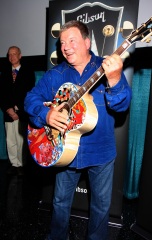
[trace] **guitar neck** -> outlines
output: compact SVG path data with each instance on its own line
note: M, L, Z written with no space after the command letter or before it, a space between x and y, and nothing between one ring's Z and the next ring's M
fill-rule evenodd
M71 97L67 103L70 109L82 98L85 93L89 92L92 87L99 81L104 74L104 70L103 69L101 65L90 78L81 86L72 98ZM121 45L114 53L120 55L120 56L130 47L131 43L127 40L125 40Z
M133 31L129 37L125 40L124 41L113 54L115 53L116 54L120 56L134 43L137 41L141 41L143 42L147 40L151 35L152 37L152 17L149 18L149 19L138 28ZM82 98L85 93L89 92L92 87L99 81L104 74L104 70L103 69L101 65L92 76L80 87L74 96L70 98L68 102L67 101L64 107L65 108L68 110L69 110Z

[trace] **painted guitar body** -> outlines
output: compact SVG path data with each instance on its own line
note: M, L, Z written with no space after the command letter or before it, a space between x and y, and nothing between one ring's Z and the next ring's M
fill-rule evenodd
M31 154L36 162L40 165L45 167L54 166L52 165L60 166L64 166L70 164L76 155L78 150L81 135L92 130L96 125L98 117L98 113L90 95L87 92L72 108L69 113L69 123L65 132L61 134L57 129L52 129L48 126L44 126L44 128L38 129L32 128L29 124L28 129L28 141L29 147ZM77 92L78 88L77 86L71 83L64 83L59 89L52 103L43 103L51 108L60 105L62 102L67 101ZM51 132L50 136L46 133Z

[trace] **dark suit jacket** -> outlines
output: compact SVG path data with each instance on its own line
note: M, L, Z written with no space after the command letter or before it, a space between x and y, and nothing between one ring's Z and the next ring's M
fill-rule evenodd
M12 72L12 66L10 65L6 66L4 70L1 74L0 83L0 106L4 114L4 121L7 122L11 122L13 121L11 117L6 113L6 110L10 108L14 108L15 104L17 106L19 110L17 113L19 115L19 119L22 121L28 121L28 116L26 112L25 114L24 107L24 100L27 93L29 91L34 87L35 83L35 78L34 71L33 71L28 67L21 64L21 66L18 73L16 78L15 83L13 83Z

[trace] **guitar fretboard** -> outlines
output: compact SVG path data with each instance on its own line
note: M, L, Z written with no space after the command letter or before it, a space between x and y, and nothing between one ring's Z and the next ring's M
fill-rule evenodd
M152 35L152 16L148 21L141 25L138 29L134 30L130 36L122 43L114 53L120 56L135 42L141 40L141 41L145 41L147 38L148 37ZM104 71L101 65L92 76L80 87L73 97L72 97L68 100L63 108L67 109L68 112L81 98L82 98L85 93L89 92L89 91L100 79L104 74Z
M101 65L90 78L80 87L73 97L70 98L66 104L67 105L68 105L70 109L82 98L85 93L89 92L89 91L100 79L104 74L104 71ZM125 40L121 45L114 53L119 55L121 56L131 44L129 41Z

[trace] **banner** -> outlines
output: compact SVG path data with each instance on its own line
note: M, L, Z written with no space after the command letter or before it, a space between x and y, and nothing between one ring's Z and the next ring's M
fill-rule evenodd
M80 0L74 2L69 0L63 1L59 0L49 1L49 18L47 38L47 50L48 56L47 61L48 69L57 64L62 60L58 38L59 31L61 25L70 20L78 20L83 22L87 24L89 28L92 44L91 48L93 52L97 55L102 56L112 54L120 44L121 44L125 37L127 37L134 28L136 28L137 22L138 8L139 0L134 0L131 5L125 0L115 0L115 2L106 0L95 2L93 1L87 2ZM130 53L134 48L134 47L129 49Z
M68 0L65 1L59 0L49 2L49 21L48 25L47 54L48 52L47 61L48 70L63 60L60 49L59 36L59 32L61 25L70 20L78 20L86 23L89 29L92 43L91 48L94 53L99 56L104 56L112 54L137 26L137 21L139 0L134 0L131 2L124 0L104 0L96 2L92 1L87 2L83 0L72 1ZM121 221L122 207L123 187L123 183L125 164L127 156L128 132L128 114L119 113L117 116L115 129L118 155L116 160L115 167L113 190L112 201L110 215L113 218L119 218ZM84 217L88 217L89 193L88 184L85 177L83 177L76 189L72 210L72 214ZM125 74L130 85L132 80L133 70L131 66L125 70ZM126 55L129 56L134 50L135 46L133 44Z

